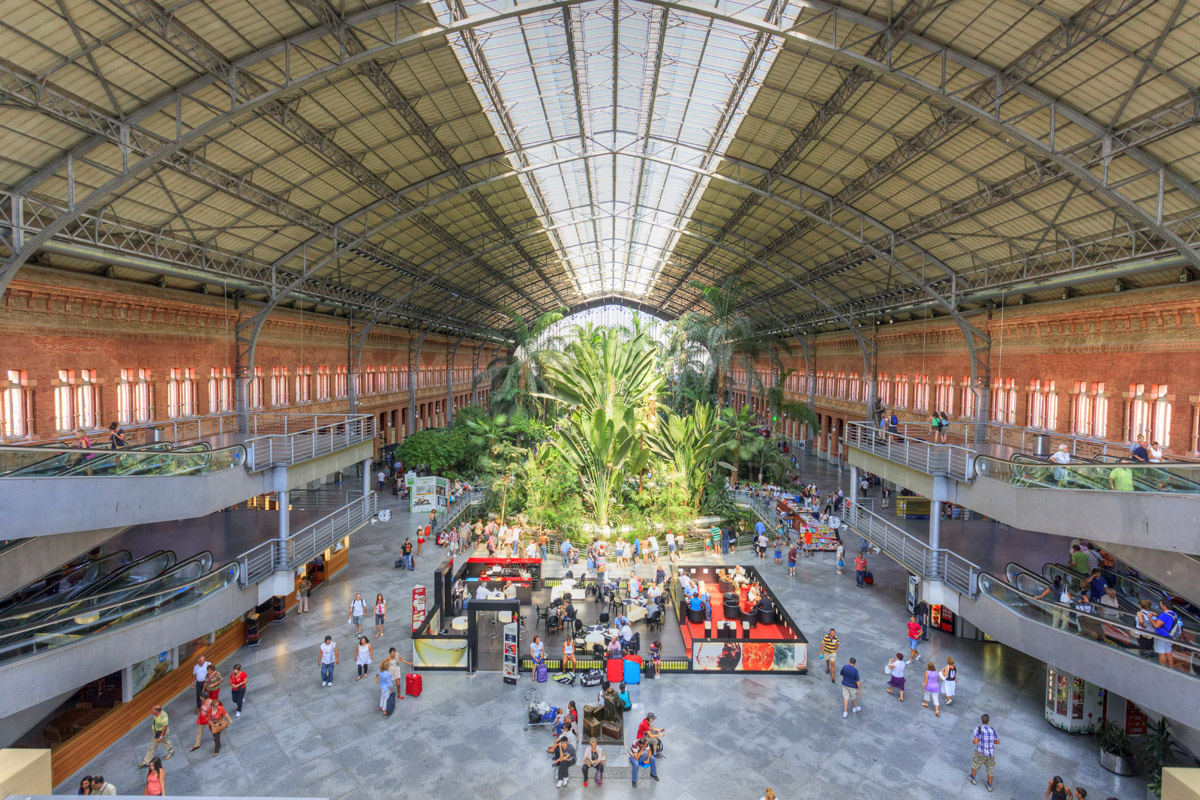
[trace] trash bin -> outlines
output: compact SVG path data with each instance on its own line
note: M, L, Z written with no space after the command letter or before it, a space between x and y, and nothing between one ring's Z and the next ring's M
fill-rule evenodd
M1035 434L1033 437L1033 454L1042 457L1049 457L1050 453L1050 438L1048 434Z

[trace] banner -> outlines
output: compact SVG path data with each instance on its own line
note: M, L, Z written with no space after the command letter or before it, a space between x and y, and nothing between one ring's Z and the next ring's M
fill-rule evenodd
M412 631L416 632L424 621L426 614L426 590L424 586L413 587L412 594Z
M518 680L518 627L516 621L504 624L503 682L510 685L515 685Z
M448 479L434 476L414 477L411 485L410 500L410 512L428 513L432 508L443 512L447 507L448 503L449 485Z
M770 671L807 672L807 644L798 642L713 641L693 642L693 669L697 671L731 671L764 672Z

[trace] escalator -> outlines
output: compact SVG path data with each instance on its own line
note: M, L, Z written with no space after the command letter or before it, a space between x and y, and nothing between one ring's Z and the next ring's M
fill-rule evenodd
M0 600L0 614L7 614L16 608L41 604L52 605L60 603L91 590L95 583L132 561L131 553L125 549L92 560L84 556L63 565Z
M1038 575L1012 564L1013 582L982 572L978 580L979 594L976 598L960 597L959 614L996 640L1188 726L1200 728L1200 704L1179 701L1183 698L1195 697L1200 687L1200 648L1194 640L1168 640L1139 631L1132 616L1123 611L1086 613L1040 596L1048 586ZM1154 642L1170 641L1169 653L1158 655L1152 648Z
M1158 613L1160 599L1173 600L1173 595L1165 588L1141 579L1137 579L1101 568L1107 583L1117 590L1118 601L1121 608L1135 614L1141 600L1149 601L1153 612ZM1073 588L1077 582L1086 577L1061 564L1047 564L1043 566L1042 574L1048 581L1058 577ZM1182 604L1175 608L1186 630L1191 631L1200 637L1200 621L1186 604Z
M52 449L63 451L32 462L0 471L0 475L7 477L58 477L80 471L85 472L89 466L104 469L97 466L102 463L113 464L121 454L171 451L174 447L170 442L156 442L118 450L94 450L81 452L78 448L63 446L38 447L34 453ZM84 457L91 454L91 458Z

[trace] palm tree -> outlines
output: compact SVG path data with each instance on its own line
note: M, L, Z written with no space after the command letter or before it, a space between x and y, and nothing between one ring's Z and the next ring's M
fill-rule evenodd
M733 366L740 366L746 372L749 393L761 393L763 388L757 365L765 358L775 363L779 344L776 340L764 339L756 330L748 316L737 310L745 293L754 284L731 276L720 284L715 286L692 280L689 285L700 290L702 298L709 306L709 313L690 312L684 319L683 324L689 340L706 348L710 357L706 367L706 376L715 381L718 400L723 403L731 403L731 389L727 378Z
M509 334L513 345L512 350L493 359L487 366L488 371L495 368L490 403L492 409L510 415L522 410L532 414L541 412L533 400L533 395L544 388L541 376L542 366L547 352L561 346L561 338L556 336L545 336L547 328L564 318L565 308L543 313L529 326L522 315L510 309L502 308L503 312L512 320L513 324Z
M760 433L752 412L748 406L743 406L740 410L724 407L720 412L720 423L722 442L722 453L730 460L728 466L731 472L731 480L736 483L739 470L739 462L751 459L767 441Z
M637 433L637 420L635 410L618 401L613 406L612 415L604 406L591 410L580 409L574 412L553 441L553 445L568 463L579 472L585 502L592 510L596 524L602 528L607 528L612 520L615 503L614 490L621 485L630 470L644 468L646 458Z
M706 404L697 404L692 414L683 416L668 412L658 434L650 439L654 454L666 461L679 477L687 493L689 503L694 510L699 511L702 495L723 448L720 438L721 432L717 414L713 406Z
M766 392L766 403L770 415L773 419L783 415L815 430L817 421L815 412L807 403L795 401L788 401L785 397L784 387L793 370L789 369L784 370L780 364L776 368L775 382ZM772 420L771 431L774 434L774 425Z

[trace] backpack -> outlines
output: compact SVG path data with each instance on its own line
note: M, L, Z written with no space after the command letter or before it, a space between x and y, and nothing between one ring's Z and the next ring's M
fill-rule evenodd
M889 417L889 424L894 426L898 424L898 417L894 414Z
M1183 629L1182 621L1180 617L1173 612L1167 612L1171 617L1173 621L1168 634L1168 638L1177 639L1181 636Z

